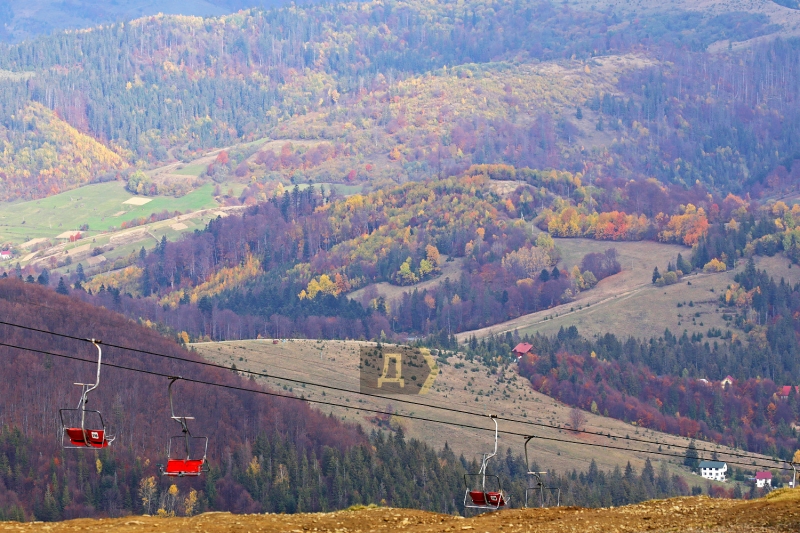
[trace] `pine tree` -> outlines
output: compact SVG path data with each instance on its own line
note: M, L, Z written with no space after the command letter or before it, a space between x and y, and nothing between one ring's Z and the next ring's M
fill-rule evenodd
M654 285L661 276L657 266L654 269L652 277L652 282Z
M82 263L78 263L77 267L76 268L76 274L78 278L78 281L82 283L82 282L86 281L86 278L84 270Z
M580 120L584 117L583 116L582 110L580 106L578 106L576 112L576 119Z
M56 292L63 295L68 295L69 291L64 281L63 277L60 277Z
M686 466L693 470L697 469L699 465L699 455L696 448L694 440L691 440L689 445L685 453L684 464Z

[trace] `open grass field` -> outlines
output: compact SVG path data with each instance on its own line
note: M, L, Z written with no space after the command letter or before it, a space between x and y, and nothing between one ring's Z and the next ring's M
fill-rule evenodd
M618 436L614 438L572 433L567 429L554 429L529 424L536 423L559 427L567 425L571 408L533 390L525 379L517 376L514 364L503 371L502 376L490 374L485 366L474 364L456 355L439 364L440 373L428 394L376 398L360 396L351 392L338 392L311 385L304 386L275 378L260 378L267 385L310 400L327 401L346 405L350 408L318 405L322 411L363 425L367 431L386 427L386 421L379 421L374 414L362 409L385 410L493 429L487 414L497 414L515 421L501 421L499 429L524 434L534 434L543 438L532 441L529 448L540 467L561 472L574 469L586 470L594 459L602 470L623 467L629 461L639 471L648 456L654 464L664 460L671 471L686 477L690 485L697 484L699 478L681 466L684 450L674 446L688 446L688 439L642 429L617 420L588 413L585 429ZM275 344L269 339L191 344L192 349L207 359L228 366L235 364L237 368L355 391L359 388L359 348L366 343L354 341L290 340ZM408 435L421 439L436 447L441 447L446 443L470 460L493 445L493 433L423 421L394 417L392 423L401 424ZM500 450L511 448L513 453L523 453L523 437L500 435ZM708 456L714 449L724 461L726 448L702 442L699 446ZM648 439L660 443L655 445L627 441L626 436ZM449 407L467 411L471 414L444 412L432 406ZM658 452L659 446L664 454L674 454L681 457L657 456L635 451ZM598 448L586 444L602 444L624 448L620 450ZM409 400L423 405L405 405L398 400ZM559 442L547 438L570 441Z
M34 238L53 238L67 230L76 230L81 224L89 224L89 236L120 227L121 223L165 210L186 212L215 207L219 205L213 196L213 184L207 184L179 198L162 196L148 197L137 197L125 190L123 183L115 181L87 186L39 200L0 204L0 241L21 243ZM152 200L143 205L124 204L130 198L143 198Z
M601 242L584 239L555 239L563 254L562 265L570 269L588 252L601 251L610 247L617 248L623 271L603 280L593 289L583 292L572 302L482 329L458 334L459 341L463 341L474 335L479 337L517 330L521 335L537 333L554 334L562 327L576 326L581 334L588 336L601 335L610 332L618 336L646 338L662 336L666 328L679 335L685 330L690 335L697 333L707 334L710 328L718 328L725 332L728 327L719 304L719 298L745 264L742 260L735 271L715 274L698 273L687 276L679 283L661 288L654 286L651 281L653 267L658 266L660 271L665 271L668 260L674 262L679 252L688 257L692 251L684 247L651 242ZM783 278L794 283L800 281L800 267L790 268L788 259L777 256L771 257L755 257L757 268L766 270L777 280Z
M711 499L707 497L688 497L649 501L639 504L613 508L589 509L570 507L543 509L515 509L486 513L468 518L417 510L370 506L328 513L270 514L235 515L230 513L212 512L188 518L164 518L143 516L108 519L80 519L55 523L18 524L11 522L0 523L0 531L21 531L63 533L71 531L128 533L183 532L196 531L210 533L233 532L275 533L312 531L333 533L390 531L416 533L439 533L459 531L528 533L535 531L540 533L674 531L721 533L790 532L800 530L800 490L783 489L769 494L766 498L754 500Z
M180 166L170 173L173 174L188 176L192 176L196 177L201 175L205 171L209 164L196 163Z

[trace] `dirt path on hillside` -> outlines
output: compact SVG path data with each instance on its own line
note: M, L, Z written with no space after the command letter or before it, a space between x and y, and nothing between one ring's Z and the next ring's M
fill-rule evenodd
M655 289L652 283L653 268L657 266L662 270L666 270L667 263L674 260L679 253L689 256L692 252L684 247L646 241L638 242L618 242L596 241L588 239L555 239L557 247L561 250L563 258L558 267L570 271L588 253L601 252L612 247L618 251L618 259L622 267L622 272L602 280L592 289L579 293L573 301L484 328L460 333L455 336L462 343L473 335L479 338L494 334L498 334L532 327L545 322L555 316L562 317L574 314L591 314L605 305L621 298L627 298L643 291ZM695 277L706 275L700 274Z
M750 501L717 499L705 497L679 498L646 502L641 504L615 508L589 509L570 507L543 509L517 509L488 513L470 518L464 518L416 510L378 507L328 513L294 514L235 515L228 513L207 513L191 518L161 518L142 516L95 520L83 519L47 524L41 522L32 524L0 523L0 531L29 531L57 533L74 531L128 533L188 532L297 533L308 531L337 533L396 532L431 533L463 531L528 533L532 531L546 533L589 532L640 532L693 531L750 533L761 532L787 532L800 530L800 491L787 489L773 498Z
M492 326L462 333L455 335L460 342L464 342L474 335L479 338L491 335L503 334L511 331L534 327L554 318L561 318L573 315L589 316L598 312L604 312L610 303L617 304L630 299L643 291L656 292L656 288L650 283L644 283L620 292L616 292L605 290L571 302L538 312L522 316L515 319ZM684 281L694 281L714 274L700 273L684 278Z

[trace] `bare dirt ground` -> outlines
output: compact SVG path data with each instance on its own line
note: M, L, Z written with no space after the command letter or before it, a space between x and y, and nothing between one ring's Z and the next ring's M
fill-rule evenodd
M72 531L128 533L153 532L194 532L301 533L307 531L342 533L360 533L384 531L427 533L464 531L529 533L606 532L664 532L668 531L757 533L800 531L800 491L787 489L763 499L750 501L717 499L698 497L657 500L616 508L587 509L574 507L543 509L518 509L495 512L468 518L407 509L373 507L328 513L296 514L235 515L228 513L206 513L192 518L162 518L139 516L100 520L82 519L50 524L40 523L28 524L0 523L0 531L45 531L55 533Z
M532 389L528 382L516 374L516 364L504 369L502 377L488 372L485 366L466 361L460 356L451 356L446 364L439 364L440 372L428 394L396 396L376 398L294 383L274 378L262 379L269 386L310 400L311 405L346 421L359 423L368 431L388 428L385 420L376 419L376 414L361 409L398 412L436 420L440 420L493 429L492 421L480 415L497 414L515 421L500 421L500 430L538 436L529 446L533 458L542 469L569 470L586 470L593 459L603 471L625 466L628 461L639 471L647 458L654 462L665 461L669 471L685 477L690 486L698 483L699 478L682 466L684 448L689 443L688 439L640 428L621 421L586 412L585 429L618 436L618 438L573 433L567 427L571 408ZM191 345L200 355L214 362L247 370L354 391L359 391L359 347L367 343L354 341L291 340L274 344L270 339L211 343L199 343ZM469 461L494 445L492 432L397 417L391 424L402 424L407 435L417 438L441 449L445 442ZM514 454L523 454L523 437L501 434L499 444L501 450L510 448ZM732 458L726 454L729 449L708 443L699 443L704 458L716 450L721 460L744 461L750 463L752 459ZM637 443L627 440L626 436L654 441L659 444ZM468 414L444 412L434 406L456 408ZM348 406L338 407L315 404L314 399ZM588 444L601 444L622 448L617 450L599 448ZM403 404L397 400L409 400L423 405Z

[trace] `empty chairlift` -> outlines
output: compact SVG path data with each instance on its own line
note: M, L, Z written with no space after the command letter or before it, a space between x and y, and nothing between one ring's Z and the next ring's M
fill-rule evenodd
M560 488L548 486L549 473L545 471L533 471L529 460L528 451L528 444L534 436L526 437L524 449L525 451L527 484L525 495L525 507L537 507L541 508L550 507L558 507L560 504Z
M88 401L88 394L99 387L100 379L102 352L99 340L92 339L91 341L98 350L97 370L95 383L74 383L83 389L77 409L59 409L62 431L62 447L67 448L79 449L88 448L106 448L114 441L114 436L109 435L100 412L96 410L90 410L86 408Z
M198 476L208 471L207 457L208 437L195 437L191 435L187 425L187 420L194 420L194 417L186 416L176 416L173 403L172 386L179 378L171 378L168 391L171 415L171 419L177 422L181 427L182 434L172 437L168 440L167 461L166 465L158 464L159 471L162 475L171 477Z
M492 511L501 509L506 507L508 499L503 493L500 478L496 475L487 474L487 468L489 460L497 455L498 428L496 415L489 415L495 425L495 443L493 452L482 454L482 460L480 470L477 474L464 474L466 489L463 507L483 511Z

